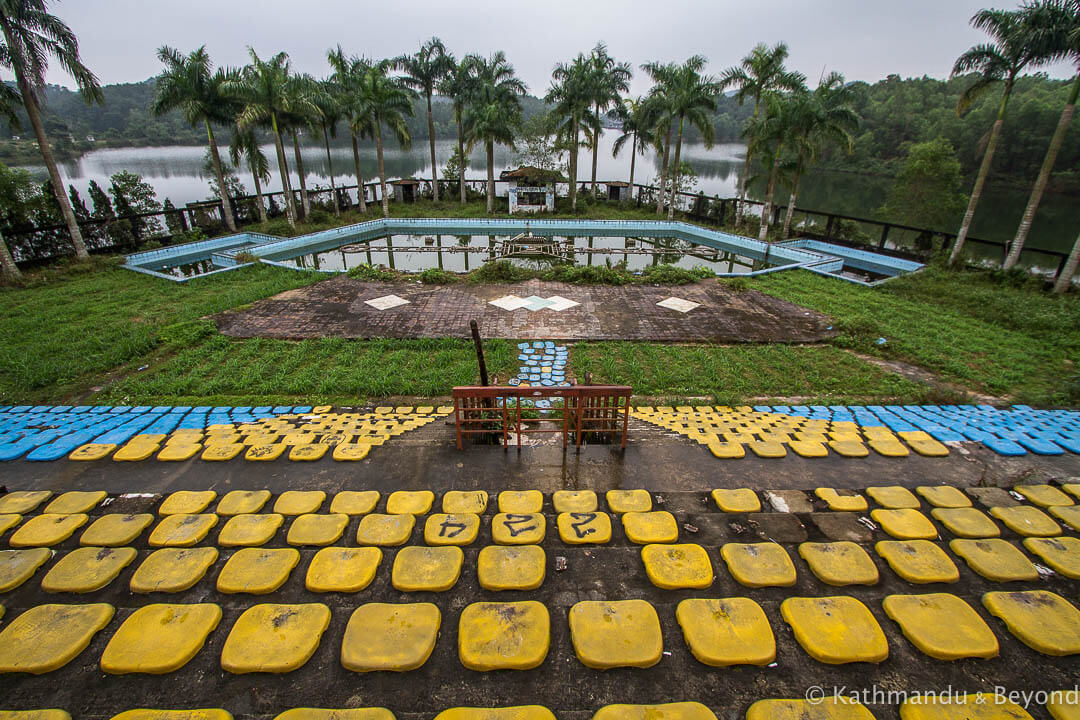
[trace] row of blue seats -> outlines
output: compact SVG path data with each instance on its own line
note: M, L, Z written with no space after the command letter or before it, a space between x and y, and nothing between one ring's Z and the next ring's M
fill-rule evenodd
M311 412L312 406L260 406L256 407L166 406L151 407L147 406L0 406L0 460L13 460L22 457L34 461L50 461L65 457L77 448L87 443L122 444L139 434L166 434L178 429L204 429L210 425L251 422L287 414L302 414Z
M12 406L0 406L0 413L43 413L138 414L160 414L164 413L177 414L193 413L198 414L265 413L270 414L308 413L312 411L312 406L244 406L240 407L224 406L74 406L50 406L46 405L32 406L28 405Z
M755 410L830 421L852 421L863 427L884 426L895 432L922 430L941 442L970 440L982 443L995 452L1003 455L1016 456L1029 452L1045 455L1060 455L1065 452L1080 453L1080 412L1069 410L1038 410L1025 405L1016 405L1007 410L1000 410L990 405L907 405L903 406L755 406Z

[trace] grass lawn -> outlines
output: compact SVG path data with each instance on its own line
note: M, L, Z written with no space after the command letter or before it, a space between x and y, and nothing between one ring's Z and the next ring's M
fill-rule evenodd
M953 272L931 266L920 273L896 279L873 290L803 271L774 274L751 280L750 287L832 315L840 332L832 345L871 355L905 361L932 371L944 379L974 390L1002 396L1011 394L1016 402L1042 404L1080 404L1080 376L1076 367L1080 357L1080 298L1075 293L1062 297L1047 294L1031 283L1017 287L984 272ZM885 338L885 345L878 345L878 338Z
M0 404L78 401L91 403L170 404L355 403L375 397L447 395L452 385L477 383L473 349L467 340L347 340L332 338L296 342L264 339L232 339L219 335L205 316L324 279L326 275L259 266L179 284L127 271L104 258L85 265L68 265L38 273L26 287L0 288ZM915 364L965 388L1036 404L1080 404L1080 299L1074 294L1060 299L1033 286L976 272L955 273L933 268L871 289L802 271L778 273L739 283L823 312L834 318L840 335L825 345L682 346L624 342L578 343L571 354L571 370L580 380L587 371L594 382L631 384L639 396L654 398L709 397L721 404L757 397L802 397L834 402L949 400L937 391L883 370L852 355L848 350ZM511 340L486 342L489 371L504 379L514 372L516 348ZM427 203L394 207L395 214L442 215L483 213L481 204ZM652 217L650 210L599 205L587 217Z
M235 340L216 334L205 341L176 353L148 372L132 374L108 390L101 399L117 404L188 404L239 405L278 404L355 404L363 398L397 396L449 396L454 385L478 384L475 349L471 340L437 339L406 340L394 339L361 341L332 338L291 341L271 339ZM518 350L509 340L492 340L485 342L485 358L490 372L505 380L511 373Z
M201 342L217 331L198 318L323 279L325 275L260 266L177 284L126 270L99 259L87 266L73 265L65 271L47 273L38 283L26 288L0 288L0 403L60 400L105 380L110 372L147 363L154 355Z
M622 342L576 344L571 355L571 365L578 379L589 371L594 382L630 384L637 395L659 398L709 397L719 404L738 404L750 398L799 396L830 401L834 404L849 402L858 403L868 398L916 398L923 391L922 387L861 360L842 350L828 345L810 346L783 345L691 346Z

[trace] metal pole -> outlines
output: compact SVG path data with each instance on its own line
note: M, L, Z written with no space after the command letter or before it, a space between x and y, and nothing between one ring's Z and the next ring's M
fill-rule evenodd
M485 387L489 385L487 370L483 350L481 338L476 320L470 320L470 324L471 332L477 356L480 375L481 385Z

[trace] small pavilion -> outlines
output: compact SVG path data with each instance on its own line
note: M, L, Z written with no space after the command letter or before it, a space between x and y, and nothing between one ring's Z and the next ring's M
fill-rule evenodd
M553 212L555 208L556 183L566 181L558 171L540 169L533 166L523 166L513 170L502 171L499 179L508 182L509 213L521 213Z

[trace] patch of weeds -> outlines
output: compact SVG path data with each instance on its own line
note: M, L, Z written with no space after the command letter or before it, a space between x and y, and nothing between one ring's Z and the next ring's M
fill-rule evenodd
M249 251L241 251L234 256L235 260L240 264L245 264L258 262L259 258L256 255Z
M382 267L366 263L353 267L346 272L349 277L369 282L392 282L398 278L397 272Z
M179 347L191 347L208 337L216 334L217 328L213 321L201 318L193 320L176 323L162 327L158 333L159 340L164 344Z

